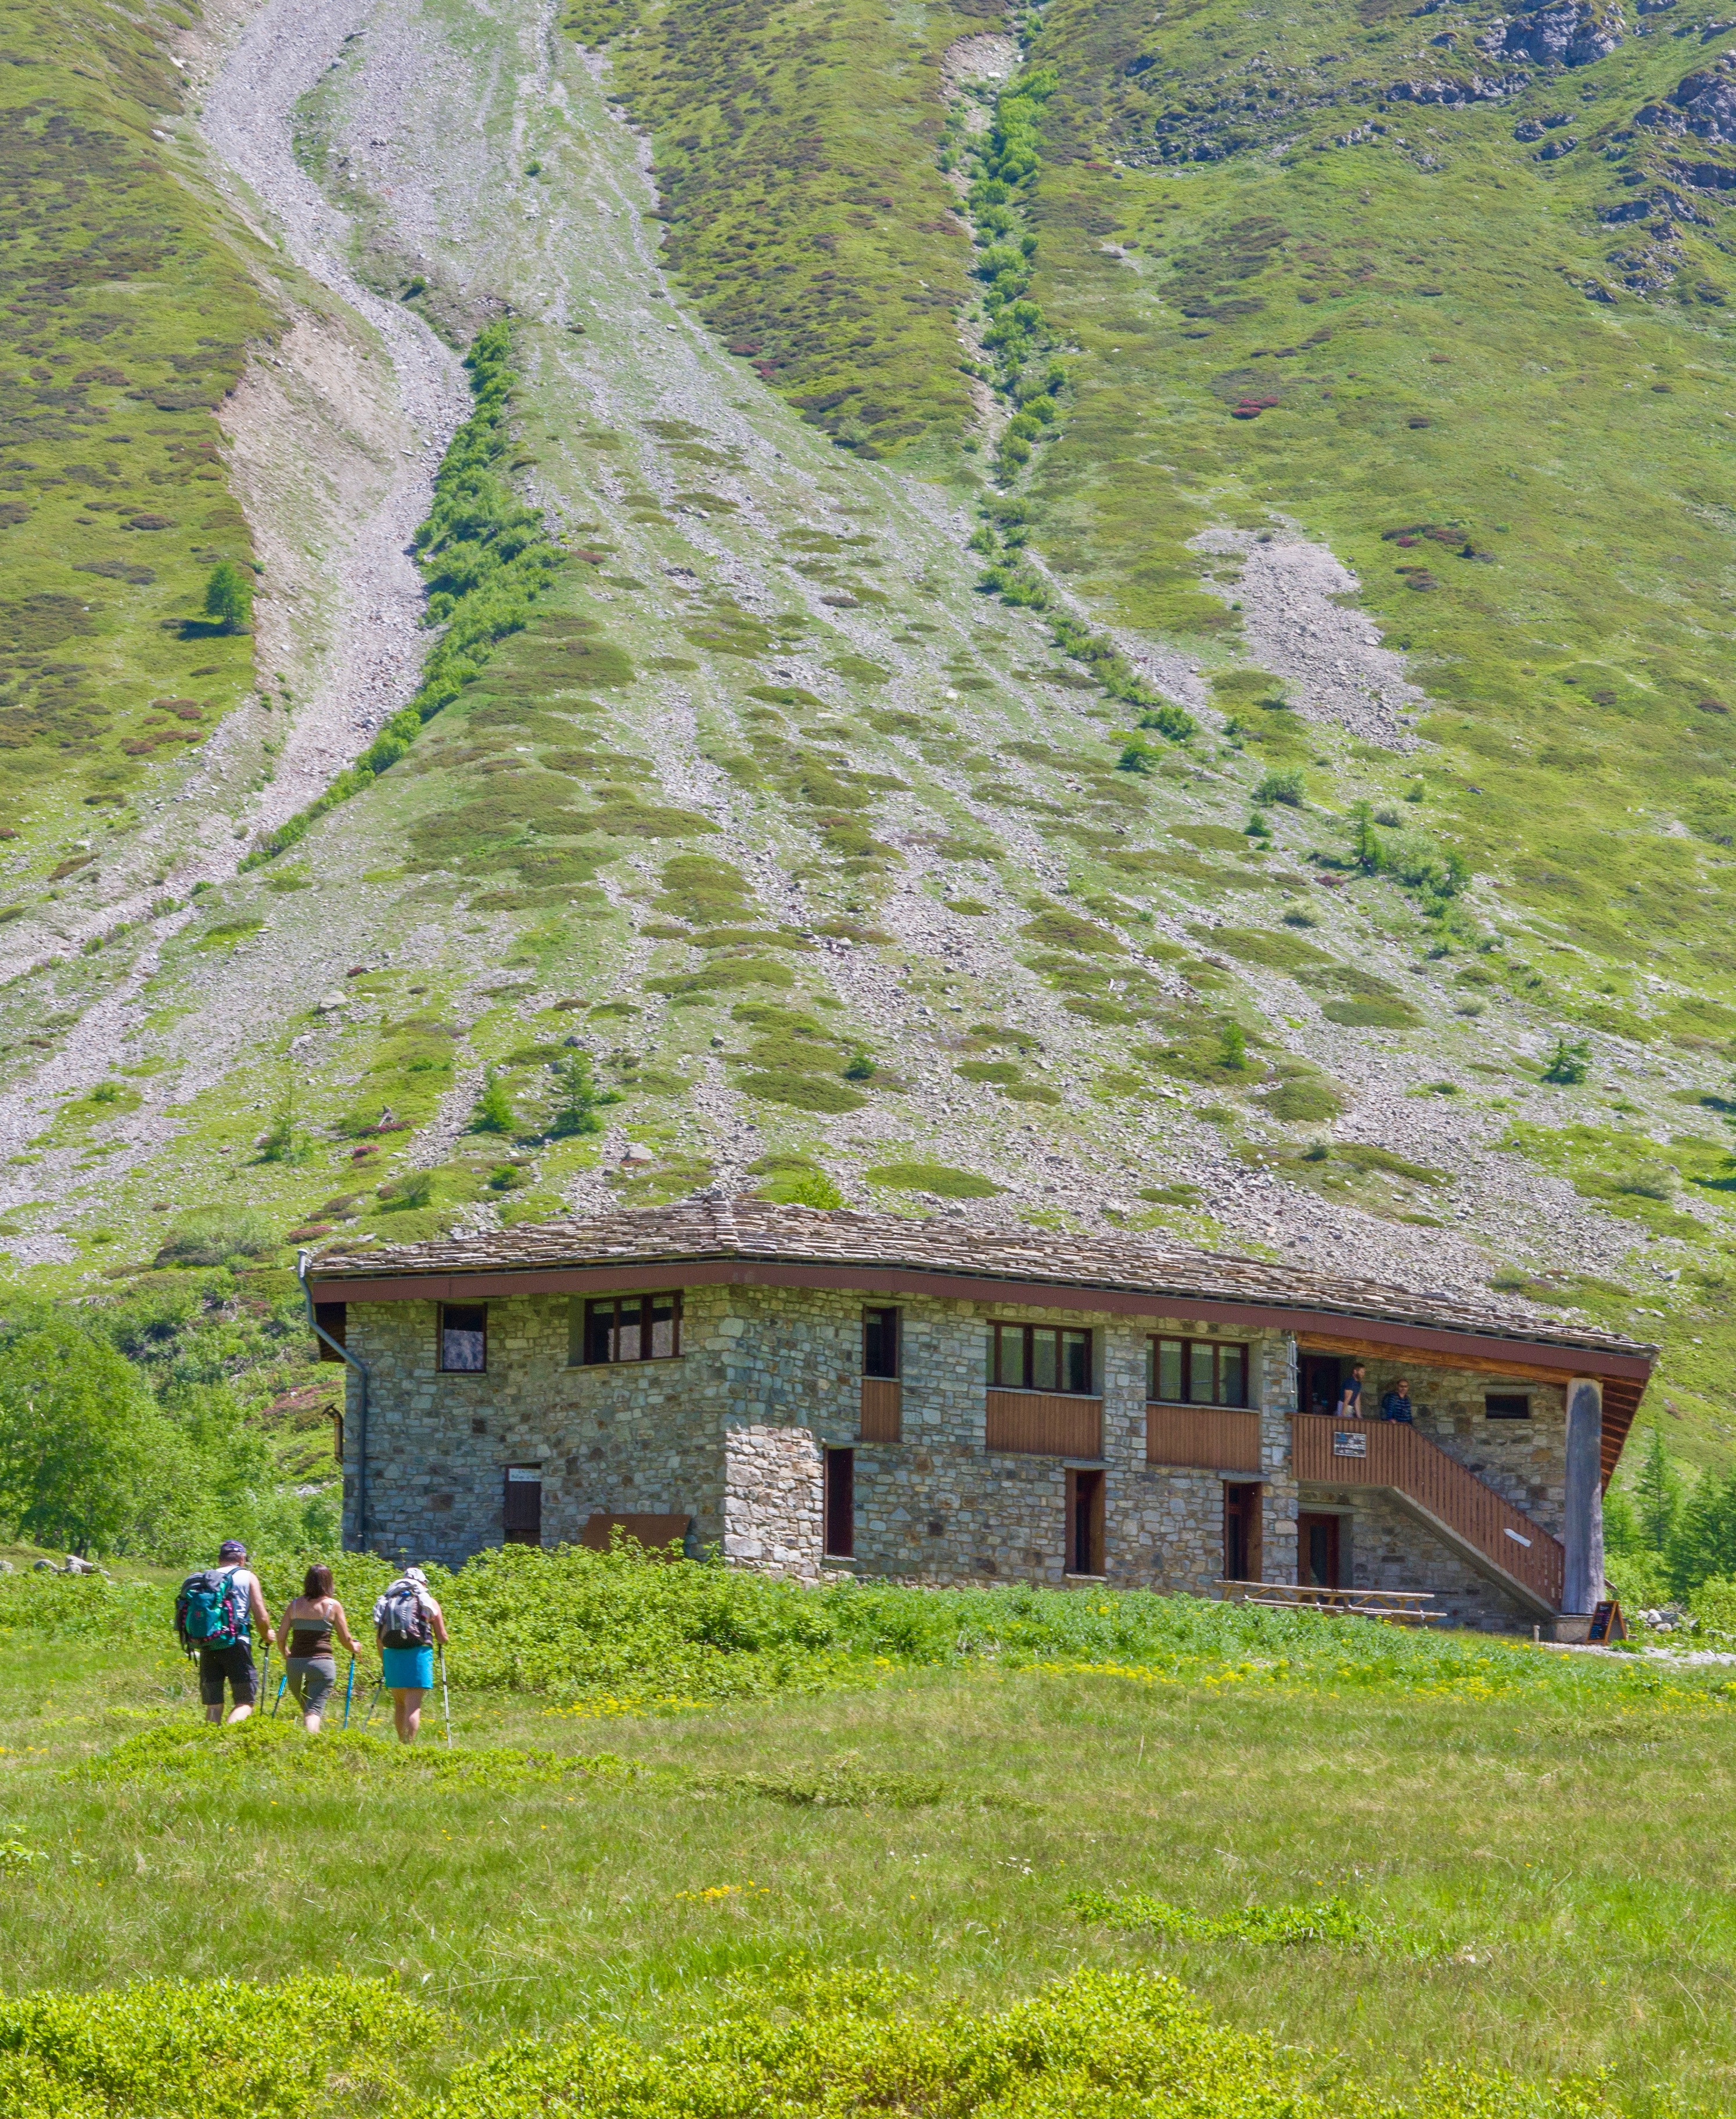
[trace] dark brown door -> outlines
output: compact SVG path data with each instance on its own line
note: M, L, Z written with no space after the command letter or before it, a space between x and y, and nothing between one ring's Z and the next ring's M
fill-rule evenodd
M1224 1486L1224 1579L1233 1582L1257 1582L1261 1578L1260 1507L1261 1488L1257 1482L1226 1482Z
M1104 1573L1104 1491L1103 1472L1081 1469L1067 1472L1067 1574L1098 1577Z
M854 1451L849 1449L832 1449L824 1452L823 1478L824 1552L826 1557L847 1558L854 1557Z
M1343 1586L1340 1576L1340 1519L1336 1514L1303 1512L1298 1518L1299 1542L1298 1579L1300 1585L1336 1589Z
M541 1546L541 1466L513 1466L506 1470L503 1509L503 1535L505 1542Z

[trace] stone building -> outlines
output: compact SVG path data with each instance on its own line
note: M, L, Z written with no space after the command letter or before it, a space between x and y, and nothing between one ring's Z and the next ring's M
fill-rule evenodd
M308 1278L329 1358L350 1363L345 1432L345 1542L454 1563L501 1541L603 1542L613 1529L802 1578L834 1570L924 1581L1105 1582L1213 1596L1227 1580L1424 1591L1456 1624L1571 1631L1602 1591L1601 1496L1650 1370L1652 1349L1498 1302L1431 1294L1129 1238L1109 1242L704 1196L682 1204L321 1260ZM1377 1417L1404 1378L1410 1421Z

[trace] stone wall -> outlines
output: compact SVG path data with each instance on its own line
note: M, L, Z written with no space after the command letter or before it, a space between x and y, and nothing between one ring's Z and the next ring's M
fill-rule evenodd
M376 1550L453 1563L501 1540L506 1468L535 1463L543 1472L543 1542L576 1541L592 1513L683 1514L734 1563L812 1579L822 1567L822 1454L827 1446L854 1449L855 1572L933 1582L1067 1579L1067 1475L1071 1458L985 1449L988 1327L993 1319L1090 1328L1103 1413L1102 1457L1105 1577L1115 1584L1213 1594L1224 1570L1224 1480L1212 1472L1146 1463L1146 1345L1152 1333L1219 1337L1201 1320L1134 1321L1086 1309L1062 1310L919 1296L901 1302L902 1437L896 1445L859 1443L863 1296L852 1291L716 1287L685 1291L678 1358L591 1367L568 1366L573 1299L549 1294L492 1301L486 1374L442 1374L436 1366L437 1306L432 1303L353 1304L348 1310L348 1345L372 1370L370 1543ZM1428 1370L1413 1373L1419 1427L1552 1531L1562 1519L1562 1392L1533 1386L1530 1421L1488 1421L1482 1393L1500 1380ZM1355 1582L1434 1589L1467 1624L1513 1625L1516 1610L1426 1532L1374 1493L1345 1499L1354 1514L1348 1548ZM1285 1334L1246 1334L1260 1438L1261 1498L1261 1574L1274 1582L1294 1579L1299 1491L1291 1469L1289 1417L1296 1403L1295 1347ZM351 1375L345 1489L346 1532L354 1542L355 1405ZM1366 1389L1371 1409L1397 1367L1371 1363Z

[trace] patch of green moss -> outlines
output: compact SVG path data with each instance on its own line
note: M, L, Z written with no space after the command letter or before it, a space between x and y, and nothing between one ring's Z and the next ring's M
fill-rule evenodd
M869 1183L896 1189L927 1192L943 1198L968 1199L991 1197L1004 1189L981 1175L948 1166L917 1162L903 1162L870 1168L863 1174Z

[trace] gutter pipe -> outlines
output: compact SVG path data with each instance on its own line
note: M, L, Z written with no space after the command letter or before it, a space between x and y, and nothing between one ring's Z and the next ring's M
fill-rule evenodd
M357 1435L357 1491L356 1550L368 1551L369 1369L367 1365L318 1324L308 1278L310 1252L303 1248L297 1252L295 1272L302 1290L308 1325L317 1338L358 1373L359 1382Z

